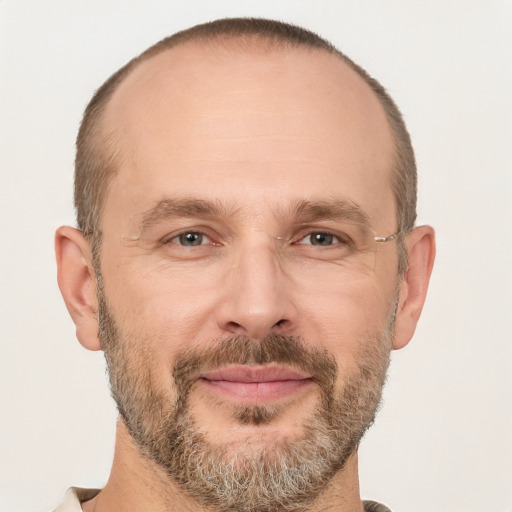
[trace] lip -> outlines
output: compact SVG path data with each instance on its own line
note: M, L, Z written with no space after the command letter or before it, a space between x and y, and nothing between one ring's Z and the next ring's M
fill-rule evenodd
M206 387L216 394L240 401L254 404L275 401L297 393L313 383L312 375L288 368L279 366L255 366L237 365L199 374L199 379Z

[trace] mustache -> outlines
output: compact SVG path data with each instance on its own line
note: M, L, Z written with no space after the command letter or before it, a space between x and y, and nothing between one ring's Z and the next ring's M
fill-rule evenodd
M264 338L256 340L240 335L222 339L205 349L190 349L182 353L176 358L172 373L180 397L184 400L201 372L219 369L228 365L261 365L272 364L288 365L311 375L324 392L329 393L333 388L339 370L333 356L325 350L321 350L315 347L308 347L302 338L277 334L270 334Z

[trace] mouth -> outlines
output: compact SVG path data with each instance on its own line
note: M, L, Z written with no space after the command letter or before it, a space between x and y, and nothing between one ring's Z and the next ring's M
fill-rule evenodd
M217 395L247 404L268 403L297 394L314 383L312 375L281 366L236 365L208 372L201 373L198 380L209 390Z

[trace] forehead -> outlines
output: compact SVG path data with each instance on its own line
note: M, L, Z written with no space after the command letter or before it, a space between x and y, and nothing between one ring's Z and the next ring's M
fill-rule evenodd
M105 126L117 133L119 161L118 172L111 184L107 198L115 208L140 206L144 210L163 195L198 195L201 200L229 196L247 206L259 198L261 209L271 197L278 202L280 198L295 200L324 199L326 195L344 195L364 207L369 214L377 216L384 201L393 218L394 208L389 176L394 162L392 135L382 107L366 83L338 57L316 49L286 48L262 51L255 47L238 50L234 41L229 47L216 44L185 43L142 62L123 82L108 104L104 120ZM115 196L122 196L123 202L116 201Z

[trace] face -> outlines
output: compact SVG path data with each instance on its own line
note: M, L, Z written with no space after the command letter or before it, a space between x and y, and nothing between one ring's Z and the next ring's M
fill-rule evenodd
M393 235L397 227L390 178L393 159L391 134L380 105L360 79L333 57L316 51L290 50L266 54L244 54L224 49L205 51L189 43L143 63L123 83L108 106L105 123L119 135L119 172L111 182L102 217L102 245L99 294L101 318L100 332L109 365L112 385L123 419L142 452L203 501L228 510L265 510L265 497L291 511L314 498L343 465L374 416L388 363L397 291L397 249L394 243L378 244L373 237ZM236 481L244 485L242 495L225 493Z

